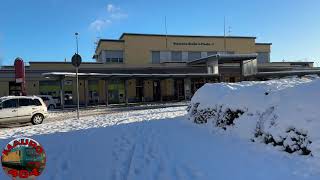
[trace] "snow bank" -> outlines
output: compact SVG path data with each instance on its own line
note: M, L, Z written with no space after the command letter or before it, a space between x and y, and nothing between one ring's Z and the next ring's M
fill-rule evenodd
M320 78L317 76L308 76L301 78L290 78L260 82L220 83L206 84L196 92L191 101L191 109L188 117L193 118L195 111L202 112L210 109L216 109L217 106L221 107L221 111L224 112L229 109L233 111L240 110L244 111L244 114L239 114L240 117L234 120L231 129L240 136L247 138L253 139L261 135L265 141L269 141L267 136L271 136L273 143L281 145L284 147L289 146L296 149L296 144L292 141L299 141L300 144L311 151L312 155L320 157L320 101ZM213 117L208 115L208 122L214 121Z

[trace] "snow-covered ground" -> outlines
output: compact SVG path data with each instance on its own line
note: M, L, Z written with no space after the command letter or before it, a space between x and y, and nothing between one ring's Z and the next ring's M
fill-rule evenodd
M184 107L162 108L156 109L140 110L120 112L109 114L81 117L79 121L75 118L69 119L62 121L53 121L45 123L40 125L34 126L30 126L14 128L0 130L0 139L4 139L8 138L26 136L31 136L45 134L49 134L59 132L65 132L84 129L110 126L125 123L153 120L159 119L170 118L180 116L186 114L185 108L187 107L183 106ZM52 116L60 116L64 115L60 113Z
M149 110L142 110L95 116L83 118L79 120L71 119L59 122L52 122L41 125L2 130L0 132L0 147L4 147L13 137L24 136L30 136L42 144L46 151L47 157L47 166L39 179L58 180L94 180L107 179L118 180L125 179L140 180L144 179L148 180L155 179L164 180L179 179L183 180L194 179L241 179L245 180L256 179L262 180L279 179L299 180L304 179L320 180L320 170L313 158L308 156L291 155L277 151L272 147L250 142L235 136L216 133L209 129L187 121L185 107L173 107ZM0 179L9 179L0 171Z

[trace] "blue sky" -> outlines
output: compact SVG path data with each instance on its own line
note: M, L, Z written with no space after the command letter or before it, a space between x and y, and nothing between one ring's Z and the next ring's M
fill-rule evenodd
M97 37L106 38L118 38L124 32L149 33L164 33L164 17L167 17L168 34L215 35L223 35L223 18L226 17L227 26L231 27L231 35L250 36L257 36L257 42L272 42L271 61L308 60L317 61L320 66L320 0L308 0L304 1L298 0L222 0L218 1L212 0L123 0L116 0L110 1L100 0L2 0L0 3L0 63L8 65L12 64L15 57L19 56L28 61L63 61L66 57L69 61L75 50L74 32L80 32L80 42L79 47L80 53L85 61L93 61L92 56L94 52L94 43Z

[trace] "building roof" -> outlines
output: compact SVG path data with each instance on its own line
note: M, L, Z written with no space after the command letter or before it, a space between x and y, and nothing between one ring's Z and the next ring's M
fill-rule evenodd
M276 62L271 62L269 63L280 64L288 63L293 64L302 64L311 63L315 63L312 61L304 61L306 62L298 61L274 61Z
M309 69L296 70L282 71L264 72L259 72L256 74L251 76L254 76L252 77L269 78L279 78L289 76L301 76L317 74L320 75L320 69L318 68L311 68Z
M99 39L99 41L103 41L112 42L124 42L124 40L118 39Z
M33 61L29 62L30 66L32 64L72 64L72 62L68 61L67 62L63 61ZM80 64L103 64L105 63L97 62L83 62Z
M272 43L254 43L257 45L272 45Z
M98 48L100 46L101 42L124 42L124 40L118 39L99 39L97 46Z
M194 37L205 38L241 38L252 39L256 39L256 37L248 36L219 36L203 35L177 35L169 34L171 35L161 34L152 34L136 33L124 33L120 36L119 40L123 39L124 36L151 36L168 37L191 37L196 38Z

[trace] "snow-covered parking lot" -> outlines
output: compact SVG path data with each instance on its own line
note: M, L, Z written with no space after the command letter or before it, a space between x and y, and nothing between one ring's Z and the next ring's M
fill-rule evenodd
M192 179L241 179L245 180L254 179L262 180L267 179L288 179L292 180L311 179L320 180L319 162L309 156L303 156L293 155L278 151L271 147L249 141L230 135L214 133L210 129L194 124L187 120L185 107L164 108L132 111L86 117L79 120L69 119L64 121L52 122L40 125L0 130L0 148L15 137L30 136L40 142L46 150L47 158L47 166L39 179L59 180L74 179L78 180L123 179L149 180L154 179L179 179L183 180ZM1 171L0 179L8 179L5 174Z

